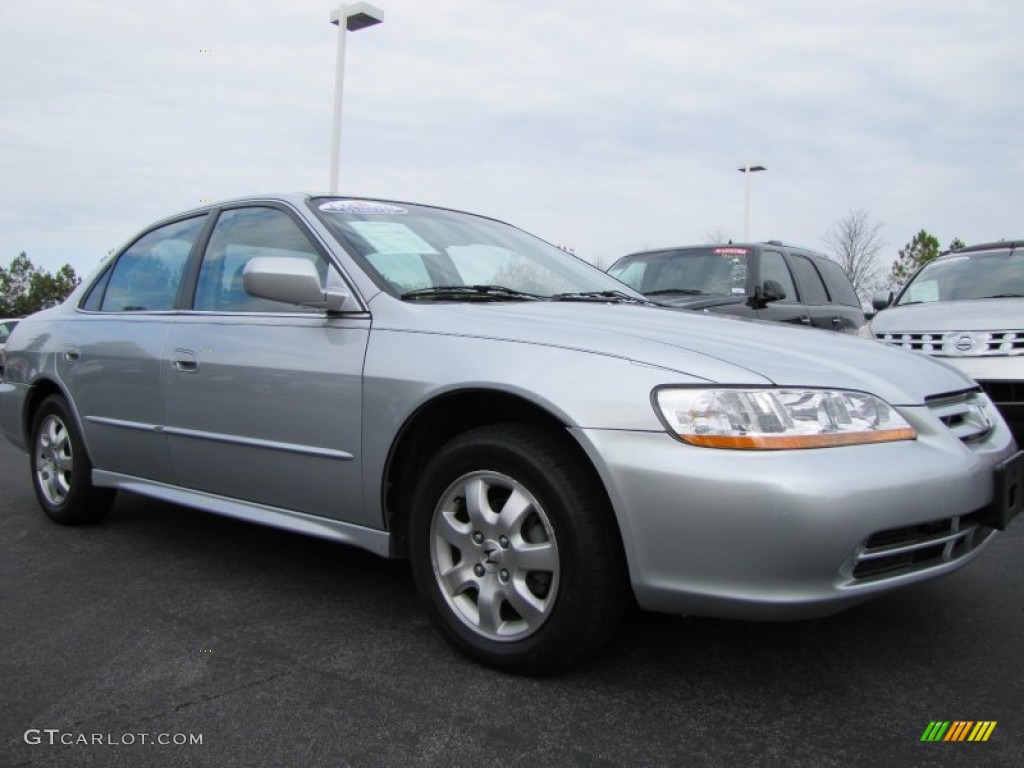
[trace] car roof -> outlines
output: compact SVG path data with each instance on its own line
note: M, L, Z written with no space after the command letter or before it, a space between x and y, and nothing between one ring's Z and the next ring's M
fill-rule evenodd
M696 244L666 247L633 252L620 257L617 261L640 256L655 256L683 251L692 251L725 248L730 248L752 250L758 250L768 247L780 247L795 251L807 256L829 260L827 256L803 246L795 245L775 240L770 240L759 242L737 242Z
M1013 240L1011 241L999 241L974 245L952 250L946 251L940 254L939 258L949 256L996 250L1013 250L1017 248L1024 247L1024 240Z
M177 212L149 225L153 226L176 219L208 212L219 208L244 204L273 202L289 204L297 208L302 208L311 200L323 198L328 199L357 200L406 205L465 214L496 221L507 224L504 220L482 214L462 210L428 203L405 200L398 200L373 195L365 196L339 193L287 192L275 192L242 196L220 200Z

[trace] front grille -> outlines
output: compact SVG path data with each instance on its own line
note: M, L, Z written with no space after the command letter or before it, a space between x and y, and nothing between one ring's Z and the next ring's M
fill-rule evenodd
M985 509L968 515L875 532L864 541L855 554L852 574L855 581L870 581L917 572L956 561L976 549L995 532L979 522Z
M974 356L1011 356L1024 355L1024 330L995 330L991 331L890 332L877 335L878 339L889 345L937 356L955 357Z
M926 403L931 410L953 433L958 439L966 443L971 443L982 439L988 435L995 426L987 414L982 395L975 390L968 390L962 392L933 396L926 399Z

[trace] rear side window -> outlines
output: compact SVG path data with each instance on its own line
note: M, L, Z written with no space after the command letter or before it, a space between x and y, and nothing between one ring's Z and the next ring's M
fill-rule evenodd
M857 308L861 306L858 298L847 275L838 263L828 260L820 260L818 264L833 302Z
M105 290L98 284L92 293L102 292L102 297L97 296L100 311L109 312L173 310L181 281L190 252L204 225L206 217L201 216L166 225L145 234L120 255L112 270L105 273L100 282L106 280ZM90 295L86 308L91 308L93 296Z
M804 303L808 305L820 305L829 303L829 297L824 283L814 264L807 257L797 254L790 254L788 259L793 269L793 273L800 291Z

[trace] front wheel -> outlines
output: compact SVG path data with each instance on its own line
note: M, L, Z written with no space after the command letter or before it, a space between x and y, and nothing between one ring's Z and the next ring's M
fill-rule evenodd
M565 435L525 425L496 425L476 429L454 438L428 463L418 483L410 526L410 556L417 586L435 622L450 641L467 654L490 665L527 674L542 674L563 670L596 650L617 627L626 601L627 581L614 517L592 471L567 444Z
M49 517L56 522L66 525L78 525L96 522L109 513L115 494L114 490L94 487L91 480L92 467L83 443L65 400L60 395L51 395L42 402L33 421L30 461L33 484L38 502Z

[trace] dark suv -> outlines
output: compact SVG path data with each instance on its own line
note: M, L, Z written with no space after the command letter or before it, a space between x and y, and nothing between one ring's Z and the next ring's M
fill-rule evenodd
M656 302L671 307L707 311L810 326L855 334L865 323L865 317L853 287L839 264L818 253L773 241L762 243L686 246L635 253L621 258L608 269L608 273Z

